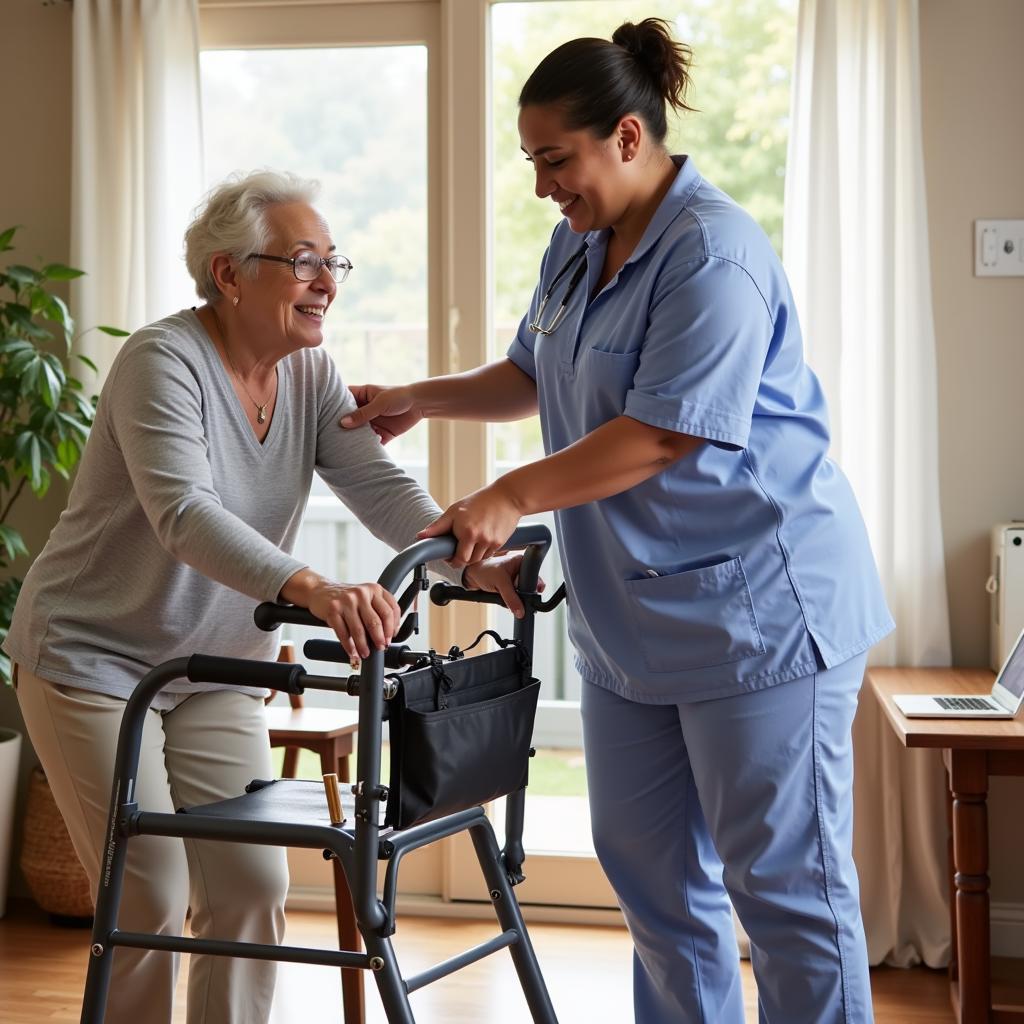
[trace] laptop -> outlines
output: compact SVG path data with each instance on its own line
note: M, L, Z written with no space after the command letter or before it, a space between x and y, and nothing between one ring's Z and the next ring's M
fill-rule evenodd
M894 703L906 717L960 718L967 719L1012 719L1024 703L1024 630L1022 630L995 680L990 696L968 695L939 695L901 694L892 696Z

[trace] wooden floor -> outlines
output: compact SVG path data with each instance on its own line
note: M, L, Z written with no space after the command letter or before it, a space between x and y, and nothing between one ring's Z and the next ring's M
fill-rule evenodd
M16 900L0 923L0 1019L5 1024L71 1024L78 1021L89 932L55 928L30 904ZM529 927L561 1024L628 1024L632 1019L630 999L630 943L623 929L534 924ZM419 1024L522 1024L530 1019L507 953L501 953L414 994L412 1000ZM945 973L921 969L904 971L882 968L872 972L876 1024L952 1024ZM340 1024L339 974L328 967L281 964L271 1024ZM394 941L404 973L414 973L493 934L493 927L486 922L404 917ZM334 919L326 914L290 912L288 942L329 948L335 940ZM757 1022L755 987L748 963L742 965L748 1024ZM386 1024L371 983L368 987L367 1024ZM184 970L174 1022L184 1024Z

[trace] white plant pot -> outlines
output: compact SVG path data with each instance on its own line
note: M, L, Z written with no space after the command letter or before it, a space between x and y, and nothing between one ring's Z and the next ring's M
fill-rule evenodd
M5 914L12 843L19 768L19 761L22 738L20 733L11 729L0 727L0 918Z

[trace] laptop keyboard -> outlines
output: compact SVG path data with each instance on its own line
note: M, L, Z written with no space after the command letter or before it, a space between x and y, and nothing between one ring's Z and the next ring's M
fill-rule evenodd
M936 702L944 709L958 711L965 710L1000 710L995 704L983 698L971 697L935 697Z

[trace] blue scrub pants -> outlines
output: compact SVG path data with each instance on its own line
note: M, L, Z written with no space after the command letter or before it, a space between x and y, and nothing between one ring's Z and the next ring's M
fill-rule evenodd
M869 1024L873 1020L867 956L852 849L852 724L867 656L859 656L836 667L756 692L695 703L652 705L636 703L593 684L583 684L582 715L593 833L597 855L618 897L634 942L634 1003L636 1024L744 1024L737 946L729 901L750 937L761 1024Z

